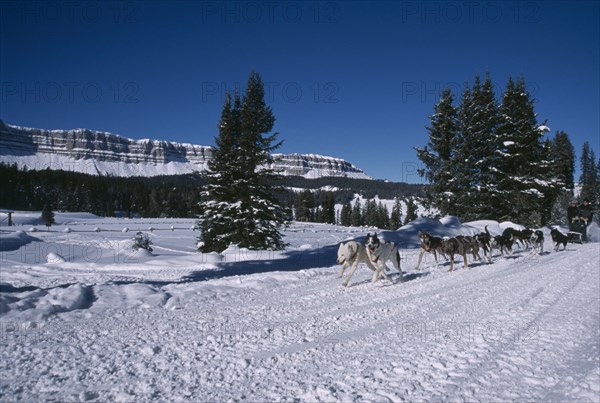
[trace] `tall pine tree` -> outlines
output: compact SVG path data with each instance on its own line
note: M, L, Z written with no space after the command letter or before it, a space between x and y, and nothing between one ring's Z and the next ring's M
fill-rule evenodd
M505 215L500 217L529 225L540 225L542 210L544 206L544 196L553 188L552 180L545 175L548 166L543 157L543 145L542 138L544 131L540 130L534 109L534 103L526 89L525 79L521 78L515 83L510 77L507 86L500 109L501 124L498 130L498 143L501 155L499 187L503 195L511 196L511 203L503 203Z
M274 171L268 167L271 161L271 152L280 146L282 142L276 142L278 133L270 134L275 121L271 108L267 106L264 100L264 86L259 74L251 72L243 99L236 94L233 99L227 94L219 125L219 134L215 141L216 145L206 178L208 183L202 194L201 208L202 214L199 224L201 231L200 242L200 250L204 252L223 250L232 243L251 249L282 249L285 245L279 230L285 223L284 210L274 196Z
M498 124L498 107L489 73L482 84L480 78L476 76L472 89L466 88L458 109L459 125L459 134L454 159L456 180L460 193L460 198L457 204L458 214L463 220L473 220L479 217L488 217L492 214L499 199L496 184L495 170L493 165L496 160L496 132Z
M549 146L545 147L542 141L546 128L538 125L534 108L534 102L528 92L523 77L515 82L510 77L501 104L497 103L492 82L488 72L483 83L477 75L472 86L466 85L458 106L453 111L451 95L446 91L435 109L428 131L430 140L425 147L416 149L417 155L426 166L419 172L429 181L428 196L430 203L439 209L442 214L454 214L465 220L488 218L502 220L510 219L529 225L538 225L549 220L552 203L562 182L553 171L549 162L553 158ZM561 175L568 176L568 168L564 167ZM448 121L455 122L452 126L444 123ZM565 164L568 165L568 159L565 155Z
M554 137L550 144L549 158L552 162L551 167L553 173L562 186L573 194L574 186L575 156L575 151L567 133L563 131L558 131Z
M595 207L599 198L598 191L598 170L596 166L596 161L595 154L588 141L583 144L580 161L581 173L579 181L581 189L581 200L588 199L591 205Z
M430 117L431 125L426 128L429 134L429 141L425 147L416 149L418 158L423 162L424 168L419 170L419 174L431 184L425 189L427 205L437 207L443 214L456 214L455 209L458 196L461 191L454 181L454 173L452 165L454 160L454 151L457 139L458 129L457 112L453 104L453 94L448 88L441 93L441 98L434 108L434 114Z

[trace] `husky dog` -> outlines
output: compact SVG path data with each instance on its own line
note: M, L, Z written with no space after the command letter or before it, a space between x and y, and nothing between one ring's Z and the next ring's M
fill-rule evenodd
M470 236L467 236L459 235L455 237L460 240L463 244L465 248L465 252L467 253L471 253L473 255L473 259L476 260L481 261L481 257L479 255L479 243L474 237Z
M414 270L418 270L424 253L428 252L433 254L436 264L436 269L438 266L438 262L437 253L443 254L443 239L432 235L428 232L423 232L419 231L419 236L421 240L420 252L417 265Z
M403 275L400 264L400 257L398 249L394 243L388 242L381 242L376 234L371 235L370 232L367 236L365 245L367 254L371 262L377 267L377 271L373 274L373 282L377 281L380 275L381 276L391 281L385 273L387 268L386 263L389 259L400 274L400 281L403 282Z
M485 232L481 232L481 233L474 236L475 239L478 243L483 252L484 257L487 257L488 262L491 262L491 244L492 238L487 228L487 224L485 227Z
M509 234L513 237L513 242L518 243L525 248L531 247L530 241L531 235L532 237L533 231L527 228L523 230L519 230L509 227L504 230L503 234Z
M342 284L343 286L347 286L359 263L363 262L366 263L367 267L373 271L377 270L375 266L371 262L367 254L364 244L354 241L349 241L345 243L341 243L338 249L337 259L337 263L342 265L338 278L342 278L347 267L351 265L352 267L347 277Z
M508 228L504 230L502 235L493 236L491 244L492 248L496 248L500 250L501 256L504 257L504 250L511 256L513 252L512 248L514 243L514 238L512 234L513 229Z
M339 245L337 256L337 263L342 265L338 278L342 278L345 270L350 264L352 267L346 279L342 283L343 286L348 286L350 280L358 266L358 263L363 262L373 271L376 272L376 267L371 262L367 254L365 246L361 243L354 241L349 241Z
M542 231L541 230L537 230L535 231L534 231L530 238L530 241L533 247L532 253L537 254L543 253L544 235Z
M558 251L561 244L563 244L563 250L565 250L568 242L568 236L564 234L555 228L552 228L551 232L550 233L555 246L554 247L554 251Z
M466 255L467 253L465 245L465 241L463 239L455 238L451 238L443 241L443 247L444 253L448 254L450 258L450 267L449 271L453 271L454 267L454 255L458 254L462 256L464 261L464 268L468 267L467 259Z

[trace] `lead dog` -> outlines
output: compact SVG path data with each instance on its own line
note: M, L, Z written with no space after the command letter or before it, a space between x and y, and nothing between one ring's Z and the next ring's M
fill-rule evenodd
M419 237L421 241L420 252L417 264L414 270L418 270L424 253L428 252L433 254L436 264L436 269L438 266L438 262L437 253L443 254L443 239L439 237L431 235L429 232L423 232L419 231Z
M372 264L363 244L355 241L349 241L339 245L337 256L337 263L342 265L340 273L338 278L342 278L347 267L351 265L352 267L346 279L342 283L343 286L347 286L359 263L364 262L372 271L376 272L377 268Z
M384 271L387 269L386 262L390 260L400 274L400 282L403 282L403 275L400 264L400 257L398 249L394 243L388 242L381 242L376 234L371 235L369 232L365 245L367 254L371 262L376 266L377 270L373 277L373 282L377 281L380 275L391 281Z

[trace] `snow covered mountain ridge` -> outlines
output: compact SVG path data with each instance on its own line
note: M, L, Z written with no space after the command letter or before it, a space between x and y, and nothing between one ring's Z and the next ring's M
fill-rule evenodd
M17 164L19 168L34 170L53 169L79 172L96 175L129 176L150 176L183 174L206 171L208 162L212 157L212 147L148 139L136 140L110 133L85 129L59 130L49 130L7 125L0 120L0 162L8 164ZM324 177L346 177L364 179L372 179L354 165L342 159L314 154L273 154L273 163L271 168L279 170L281 175L290 176L302 176L310 179Z

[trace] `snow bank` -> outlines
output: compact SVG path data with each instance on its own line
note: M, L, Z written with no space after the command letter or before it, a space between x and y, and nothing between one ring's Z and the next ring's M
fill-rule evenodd
M8 321L17 319L23 322L37 322L50 316L57 313L63 313L81 309L85 309L92 305L95 298L94 293L91 287L80 284L75 284L67 287L57 287L49 289L34 289L33 291L17 292L16 293L0 294L0 306L3 313L3 319Z
M451 216L447 216L439 220L430 218L419 218L403 226L396 231L383 231L381 234L383 239L387 241L391 241L395 242L402 247L407 248L413 247L417 248L420 244L419 232L428 232L435 236L444 237L453 237L459 235L474 235L484 230L471 225L461 223L457 217Z
M0 252L12 251L17 250L23 246L28 244L31 242L37 242L41 240L31 236L27 234L23 231L15 231L17 232L7 234L3 233L0 233Z

